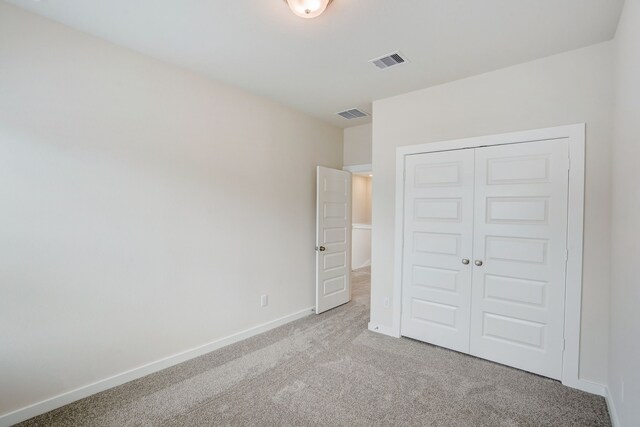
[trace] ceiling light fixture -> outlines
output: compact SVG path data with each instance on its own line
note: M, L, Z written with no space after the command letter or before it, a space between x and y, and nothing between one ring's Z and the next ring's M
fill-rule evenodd
M323 13L332 0L285 0L293 13L300 17L305 18L314 18L318 16Z

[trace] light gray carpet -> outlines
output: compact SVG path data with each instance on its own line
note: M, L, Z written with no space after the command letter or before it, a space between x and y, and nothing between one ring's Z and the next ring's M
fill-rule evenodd
M368 425L463 426L610 426L609 416L602 398L565 387L558 382L458 353L408 339L395 339L367 331L369 304L369 271L354 272L354 300L348 304L318 316L313 315L253 338L82 400L25 422L25 426L45 425L64 426L131 426L136 425L189 426L222 425L263 426Z

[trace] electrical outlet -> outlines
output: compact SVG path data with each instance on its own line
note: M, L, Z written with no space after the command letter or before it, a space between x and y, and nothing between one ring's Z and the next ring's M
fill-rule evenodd
M268 295L262 295L261 298L261 307L266 307L268 304Z
M385 297L384 300L384 306L385 308L389 308L390 306L390 301L389 297Z

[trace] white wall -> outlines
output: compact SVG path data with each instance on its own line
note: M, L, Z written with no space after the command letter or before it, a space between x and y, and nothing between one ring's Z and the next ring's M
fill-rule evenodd
M102 41L0 2L0 245L0 414L312 306L314 301L315 164L338 168L342 166L342 131L274 103ZM260 294L270 294L268 308L260 309Z
M352 270L355 270L366 267L371 265L371 225L354 224L352 230Z
M614 409L621 426L637 426L640 419L640 278L638 267L640 256L640 177L639 167L640 155L640 0L627 0L615 39L615 90L614 121L612 215L612 241L611 322L609 365L609 390Z
M357 126L344 129L344 151L343 156L344 162L344 166L370 164L372 163L372 124L365 124L363 125Z
M371 203L372 181L371 177L358 175L352 175L352 221L353 225L352 232L352 269L362 268L371 264Z
M609 196L610 184L612 81L612 44L608 42L477 76L383 100L374 102L373 142L373 167L375 174L373 193L372 278L372 324L391 328L393 304L388 309L383 306L384 297L393 301L395 185L395 150L398 146L587 122L586 197L583 300L580 372L581 378L604 384L607 377L607 349L609 309L609 285L610 217Z

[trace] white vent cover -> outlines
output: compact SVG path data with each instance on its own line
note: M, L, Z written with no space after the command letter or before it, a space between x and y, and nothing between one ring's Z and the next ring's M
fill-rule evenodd
M388 54L378 58L373 59L368 62L370 62L380 69L385 69L405 63L407 60L398 52L393 52L395 53Z
M336 113L346 119L350 120L352 119L364 117L368 116L368 114L358 109L354 108L353 109L349 109L341 112Z

